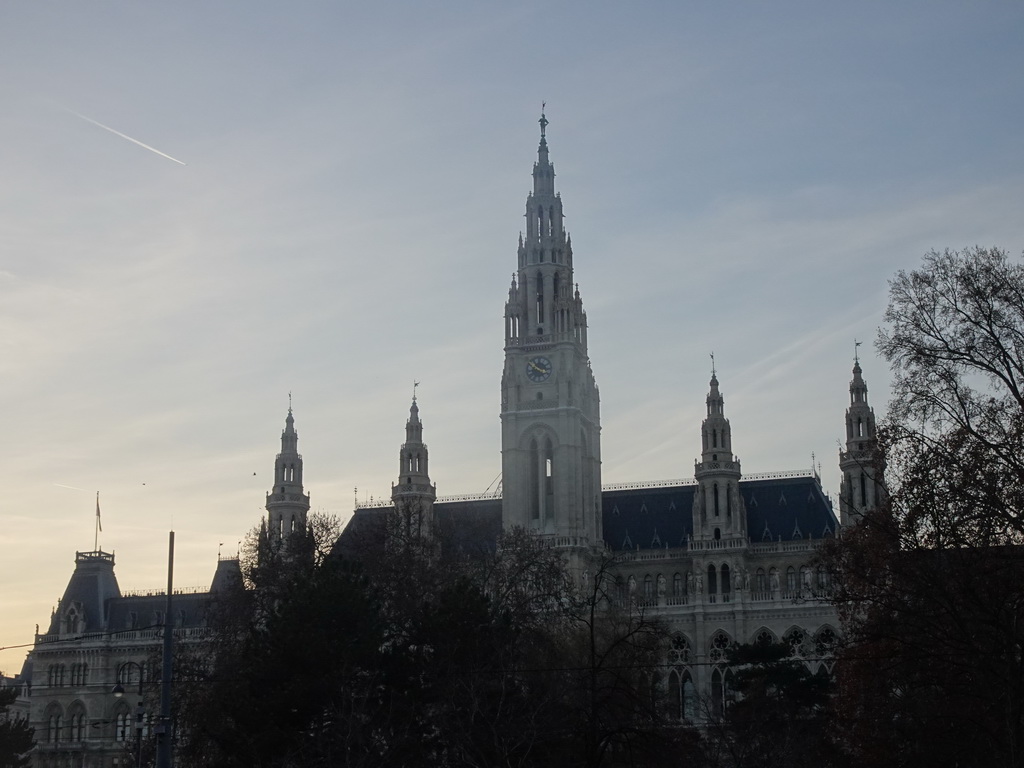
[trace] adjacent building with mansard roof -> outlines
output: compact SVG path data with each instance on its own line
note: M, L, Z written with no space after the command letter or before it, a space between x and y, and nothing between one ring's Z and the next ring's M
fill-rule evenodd
M438 497L430 476L419 406L414 395L399 453L399 470L390 501L356 509L339 546L359 542L359 529L379 527L387 509L394 509L406 535L428 536L439 526L475 546L496 547L502 530L521 527L547 539L581 569L596 552L614 554L622 600L630 600L669 625L673 640L666 652L666 694L679 720L701 720L700 701L720 710L729 685L724 653L734 642L783 641L816 672L828 673L839 623L827 599L829 575L814 563L818 544L878 502L874 455L875 424L859 362L855 361L846 421L847 442L840 456L842 483L839 518L814 471L742 475L717 371L712 369L703 424L680 426L693 432L694 479L601 486L600 397L588 352L587 321L546 137L547 120L542 116L538 155L504 315L504 366L500 380L502 489L493 497ZM149 729L148 713L137 719L137 690L152 679L162 625L169 623L179 641L201 643L208 637L205 613L210 600L227 581L241 578L237 559L220 560L209 591L174 596L174 616L164 616L165 597L159 594L123 594L118 587L112 553L77 552L73 574L45 633L38 633L28 665L31 717L37 733L36 766L117 766L135 764L130 750L138 729ZM267 496L262 541L286 548L290 537L305 530L310 499L305 490L293 414L289 406L272 486ZM109 694L116 682L127 691L119 700Z

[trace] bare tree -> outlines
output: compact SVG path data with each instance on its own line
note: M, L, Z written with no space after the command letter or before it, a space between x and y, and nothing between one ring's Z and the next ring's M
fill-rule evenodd
M886 501L826 549L826 556L840 575L836 596L848 642L839 659L839 722L847 746L863 765L945 766L1024 765L1024 476L1024 267L998 248L927 253L920 269L898 273L890 283L890 300L877 346L893 367L894 383L889 416L879 431L879 464L886 469Z

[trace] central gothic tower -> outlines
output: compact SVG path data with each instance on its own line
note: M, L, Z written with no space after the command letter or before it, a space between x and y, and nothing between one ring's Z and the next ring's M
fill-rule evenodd
M554 168L549 159L546 132L548 122L542 113L538 158L533 170L533 190L526 200L526 233L519 236L518 270L513 277L505 310L505 361L501 385L503 524L506 529L519 526L553 538L555 544L562 546L588 546L602 541L599 395L588 357L586 316L578 287L574 282L571 239L564 230L561 198L554 190Z

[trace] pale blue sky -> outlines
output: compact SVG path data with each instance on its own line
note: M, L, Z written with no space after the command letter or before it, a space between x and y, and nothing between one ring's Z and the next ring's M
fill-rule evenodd
M164 581L166 530L177 530L179 585L208 584L220 541L228 553L259 519L291 390L313 508L348 515L357 485L360 497L388 495L415 378L440 494L482 492L498 474L502 313L536 147L540 102L548 101L549 138L590 326L591 356L602 399L605 482L690 477L714 349L736 450L747 473L809 467L814 451L833 495L854 337L873 341L892 271L913 266L927 249L998 244L1017 254L1023 249L1024 6L1015 2L622 3L7 2L0 10L0 367L7 432L0 449L6 492L0 499L0 647L28 641L63 590L77 550L92 549L93 493L103 492L103 548L116 551L122 588L157 587ZM861 348L873 404L884 412L887 372L869 344ZM183 167L75 115L88 117L186 163ZM23 650L0 651L0 669L20 668Z

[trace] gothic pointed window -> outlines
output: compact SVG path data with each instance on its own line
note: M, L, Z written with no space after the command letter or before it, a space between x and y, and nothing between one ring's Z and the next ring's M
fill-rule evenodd
M130 731L131 727L130 714L126 704L121 703L114 719L115 729L115 741L119 743L123 743L130 740Z
M797 591L797 574L796 569L792 566L788 566L786 573L786 587L788 592L793 593Z
M720 577L721 575L721 591L727 600L731 588L730 579L730 570L728 564L723 564L721 567Z
M718 593L717 582L717 575L715 565L709 565L707 569L708 591L709 595L713 596Z
M536 276L536 320L539 326L544 322L544 295L543 276L539 271ZM538 328L538 334L542 333L542 329Z
M682 597L684 593L684 583L682 575L679 573L675 573L673 577L672 588L672 597L677 598Z
M83 706L79 701L69 707L68 718L68 734L70 742L76 742L80 743L84 741L86 736L85 727L85 712Z
M717 667L713 670L711 680L712 684L711 697L711 701L712 717L716 719L722 718L726 709L729 695L728 687L729 669L722 669Z

